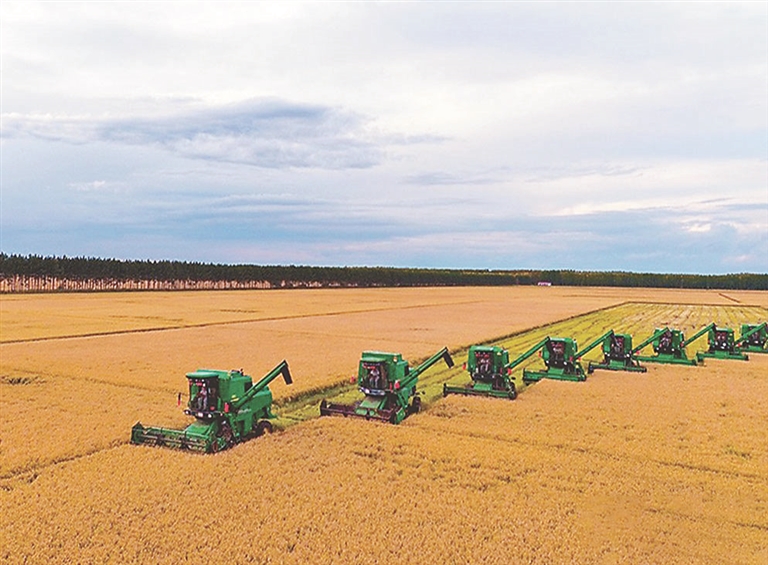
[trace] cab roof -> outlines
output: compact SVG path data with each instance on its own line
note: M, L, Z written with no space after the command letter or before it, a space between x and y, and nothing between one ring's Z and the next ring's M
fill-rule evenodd
M217 378L222 376L222 372L213 370L199 369L193 372L187 373L186 377L192 379L208 379Z

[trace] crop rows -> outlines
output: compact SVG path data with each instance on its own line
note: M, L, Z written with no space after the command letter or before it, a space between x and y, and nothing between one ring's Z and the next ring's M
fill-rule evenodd
M597 372L582 383L544 381L526 388L515 401L441 396L443 382L463 383L469 379L461 367L468 346L483 329L468 320L472 303L448 305L344 315L262 322L263 345L248 355L270 364L279 345L329 342L333 346L311 352L317 372L307 371L302 360L291 365L295 379L308 381L296 392L278 388L284 432L254 440L212 457L125 444L134 421L180 428L186 420L174 402L184 372L196 367L180 362L207 338L211 348L255 334L250 322L167 330L135 343L132 334L3 345L0 431L0 562L209 563L227 561L262 563L352 562L529 563L723 563L761 565L768 561L768 453L765 448L765 416L768 412L768 356L754 355L749 362L708 361L705 367L652 366L645 375ZM582 347L609 329L632 334L637 342L665 323L692 332L712 322L733 327L768 318L765 306L745 306L725 297L720 305L687 305L676 294L679 304L623 303L583 315L572 305L520 303L517 311L483 311L490 335L511 334L492 341L509 349L513 358L545 336L575 337ZM342 418L317 418L317 405L323 394L352 401L360 395L348 381L362 349L402 349L412 364L446 343L454 350L457 368L435 367L419 378L427 409L395 426ZM103 355L121 343L124 349L77 364L90 345ZM175 368L168 380L157 381L154 364ZM136 360L149 353L152 340L161 351L136 370ZM204 323L207 313L185 317L186 323ZM157 345L170 336L175 353ZM199 334L192 347L181 338ZM705 337L690 350L704 348Z
M768 525L768 462L764 447L764 415L768 407L768 383L764 377L768 363L760 360L732 371L725 361L703 370L689 367L652 367L644 376L595 375L585 383L540 382L513 402L450 396L399 426L336 418L318 419L212 457L125 445L59 466L0 495L0 560L16 563L22 555L34 562L214 563L227 556L240 562L269 563L343 562L374 563L385 561L528 563L764 563Z
M286 357L296 378L292 388L276 382L271 389L278 400L298 396L306 408L300 419L316 416L320 397L313 401L311 391L322 391L348 383L363 349L398 350L411 361L445 345L461 344L565 317L622 298L616 290L576 291L561 289L435 289L307 291L10 296L0 303L0 476L7 477L127 441L127 432L136 421L178 427L186 421L176 404L177 394L185 389L184 373L202 367L229 369L242 367L256 378Z
M3 363L12 362L39 369L28 371L13 370L12 374L26 384L14 385L2 380L4 409L0 415L2 430L0 478L35 469L48 464L117 445L127 440L126 431L138 420L160 426L181 427L187 421L176 405L176 396L183 385L183 371L169 370L158 376L154 365L184 366L183 358L190 354L182 342L198 332L202 338L232 331L226 326L219 328L193 328L176 337L163 334L173 345L170 351L158 347L156 338L147 339L147 333L95 338L11 344L15 351L5 350ZM650 334L655 326L667 323L691 332L714 320L721 324L736 326L742 321L755 321L766 317L765 308L749 306L677 306L654 304L628 303L547 325L494 341L510 350L511 357L517 356L547 335L576 338L582 346L609 329L644 337ZM394 324L404 318L378 316L379 325L370 334L391 328L391 339L357 337L352 348L335 333L332 348L323 351L323 364L335 367L347 366L346 373L304 373L287 354L297 382L292 390L278 383L273 388L280 405L280 427L317 417L320 398L326 397L342 402L353 402L360 394L348 379L356 370L357 357L362 349L400 350L413 347L413 342L398 342ZM427 405L441 398L443 382L459 384L469 379L461 367L465 351L460 349L455 352L457 366L452 370L438 364L420 377L419 389ZM348 322L324 317L328 337ZM300 339L302 328L318 321L300 321L291 324L292 340ZM521 367L515 373L517 390L524 390ZM270 359L280 358L277 350L265 356L263 349L251 353ZM431 338L419 346L438 348L437 338ZM310 357L317 366L317 352L305 352ZM213 339L211 344L224 349L221 339ZM600 354L597 348L587 358L596 360ZM525 366L542 362L534 356ZM125 352L136 360L128 363ZM692 345L703 348L702 339ZM93 362L92 370L83 369ZM266 336L262 344L270 345ZM261 330L267 335L272 329Z
M586 347L592 341L611 329L618 333L628 333L633 336L633 343L637 345L652 334L655 328L667 325L684 330L686 336L692 336L698 330L714 321L719 325L733 327L738 335L741 323L760 323L768 313L765 308L759 306L683 305L640 303L626 303L562 321L508 337L493 340L489 343L507 348L510 352L510 360L514 359L546 337L570 337L576 339L580 347ZM460 362L456 368L431 370L420 379L420 389L428 403L442 396L442 383L460 384L469 379ZM517 390L522 391L527 387L522 381L522 370L527 367L544 365L538 357L534 356L515 369L514 373ZM583 364L602 359L599 345L584 357ZM706 349L706 334L688 346L691 352ZM649 345L644 351L653 352Z

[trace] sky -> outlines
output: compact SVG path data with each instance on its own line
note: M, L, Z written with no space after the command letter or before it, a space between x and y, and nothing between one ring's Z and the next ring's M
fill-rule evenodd
M768 272L768 3L764 2L145 2L40 2L5 0L0 5L0 130L0 249L5 253L233 263L495 269L562 269L689 273Z

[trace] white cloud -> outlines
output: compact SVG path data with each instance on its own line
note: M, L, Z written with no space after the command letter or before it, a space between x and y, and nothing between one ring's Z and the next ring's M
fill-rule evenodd
M331 263L377 260L368 250L388 250L402 261L467 264L477 260L533 261L610 260L580 251L583 246L600 246L633 229L638 248L612 259L618 263L630 257L649 271L661 255L645 251L660 246L652 232L661 228L690 236L692 263L670 260L669 264L718 269L735 253L718 243L723 233L765 241L768 221L768 6L764 3L522 3L34 2L5 0L2 9L3 244L10 253L36 240L18 226L56 225L71 236L114 222L133 232L123 240L148 250L147 217L169 257L194 251L175 222L185 218L215 226L224 213L236 214L242 225L223 234L227 244L199 247L254 261L320 257ZM87 241L49 235L59 253L78 254L96 238L92 232ZM768 270L765 257L749 253L743 265Z

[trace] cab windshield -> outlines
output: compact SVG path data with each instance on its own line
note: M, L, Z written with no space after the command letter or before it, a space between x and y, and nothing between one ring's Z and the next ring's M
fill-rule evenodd
M190 380L190 398L189 405L192 410L205 412L210 411L215 411L217 403L217 382L213 379L203 379L201 380Z
M364 386L370 389L377 390L382 390L387 388L388 384L386 369L383 363L363 363L363 367L365 372L364 381Z

